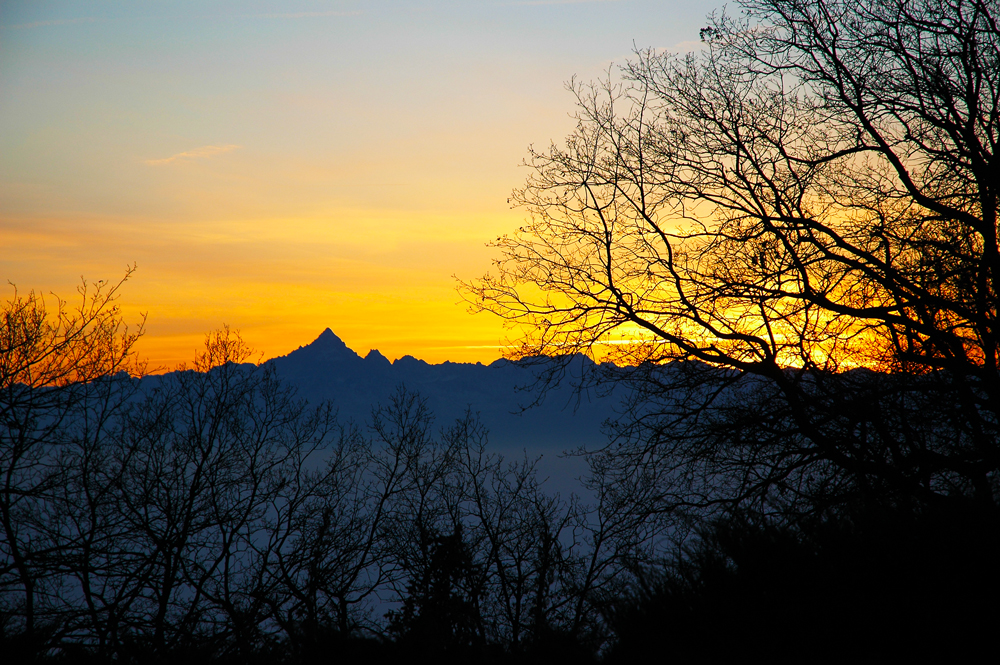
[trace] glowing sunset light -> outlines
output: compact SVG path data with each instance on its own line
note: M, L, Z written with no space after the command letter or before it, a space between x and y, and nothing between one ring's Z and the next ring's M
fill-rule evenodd
M392 360L408 353L431 362L496 360L507 335L496 316L471 316L455 289L455 276L466 280L486 273L496 255L484 243L522 224L525 212L508 208L508 193L523 182L526 146L559 140L575 126L565 80L598 78L637 47L695 48L699 28L714 4L644 1L487 3L431 2L296 2L121 4L100 2L4 3L0 10L0 278L19 287L69 297L81 280L117 280L133 262L139 269L124 288L121 303L131 321L148 312L147 331L138 348L154 367L168 368L189 359L207 332L228 323L268 359L310 342L328 326L361 355L375 347Z

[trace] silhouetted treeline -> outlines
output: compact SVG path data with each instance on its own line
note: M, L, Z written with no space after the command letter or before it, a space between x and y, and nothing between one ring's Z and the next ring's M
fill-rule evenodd
M637 431L631 419L605 450L588 453L589 475L581 481L586 500L547 494L530 458L510 462L489 451L485 430L471 414L439 430L420 396L401 389L362 424L340 421L330 405L308 406L268 368L247 363L250 352L234 331L213 332L191 369L138 381L127 373L131 338L120 334L115 313L102 319L108 300L48 325L38 298L7 302L0 343L0 650L16 662L320 663L338 657L434 662L630 662L651 656L664 660L723 660L755 653L776 662L880 655L950 656L987 644L998 617L1000 522L994 501L963 482L910 491L877 475L825 473L821 460L779 477L763 475L797 438L783 419L756 415L769 394L754 383L730 382L701 421L664 418L663 402L646 397L657 431L638 429L661 447L642 456L626 437ZM927 439L947 436L933 409L889 409L848 374L842 396L867 395L881 421L851 407L853 430L883 424L875 434L890 441L889 422ZM674 400L726 383L730 374L699 366L665 368ZM865 373L865 384L893 386L899 377ZM759 477L771 483L766 493L755 492ZM891 474L891 455L875 468Z
M0 495L4 533L0 543L0 625L5 650L21 657L146 663L157 658L243 662L257 658L303 662L337 651L404 649L409 657L499 659L514 653L521 658L558 642L592 654L607 636L596 599L622 579L642 532L612 522L609 507L543 493L531 459L509 462L488 451L485 432L472 415L438 431L421 397L401 389L389 403L375 408L365 426L339 422L330 406L309 407L269 370L244 363L250 353L229 330L212 335L193 369L138 381L121 374L45 387L8 383L3 396L3 489Z

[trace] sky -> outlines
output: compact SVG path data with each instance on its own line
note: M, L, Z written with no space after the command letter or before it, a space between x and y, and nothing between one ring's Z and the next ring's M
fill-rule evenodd
M503 341L511 335L492 314L471 314L456 290L456 281L485 275L495 254L485 243L518 227L526 212L508 206L508 196L525 181L527 147L558 142L573 130L573 99L564 86L571 77L595 81L643 47L684 52L698 48L698 31L716 3L626 0L493 2L482 1L88 2L0 2L0 278L19 288L69 298L82 280L118 280L130 264L138 266L119 300L127 322L147 316L139 351L155 370L191 360L207 332L229 324L265 358L286 354L330 328L361 355L375 347L391 360L407 354L429 361L488 362L500 357Z

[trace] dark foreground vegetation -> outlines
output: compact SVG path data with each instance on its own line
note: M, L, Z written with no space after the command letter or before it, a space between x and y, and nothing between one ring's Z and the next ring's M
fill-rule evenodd
M138 381L132 351L138 332L125 329L114 305L115 288L99 284L96 292L82 290L77 308L61 303L51 309L34 293L4 303L0 447L3 481L0 496L0 632L5 653L21 661L124 662L324 662L334 655L405 657L407 661L505 661L556 653L590 657L606 638L597 601L620 581L643 525L623 529L599 501L592 506L543 493L530 459L509 462L488 451L486 433L471 415L437 431L421 398L401 389L388 404L377 406L364 426L340 422L329 405L307 406L267 368L253 365L239 335L226 329L211 335L191 368Z
M361 427L338 421L330 406L308 407L268 369L247 363L249 352L234 331L212 333L191 369L137 381L129 347L137 338L122 327L109 292L82 295L82 307L48 312L38 296L16 297L4 305L2 489L0 493L0 647L13 662L156 663L313 663L365 659L417 662L631 662L650 655L681 662L759 654L775 661L907 653L952 655L982 645L1000 616L995 605L982 605L1000 593L1000 523L994 506L958 495L905 505L881 492L778 518L745 508L650 511L647 493L607 477L607 456L594 453L586 500L548 495L536 477L532 459L509 462L489 452L485 433L472 416L436 431L421 398L402 389Z
M727 661L750 656L777 662L956 659L992 651L1000 604L1000 352L997 146L1000 140L1000 10L994 0L743 0L738 15L715 16L702 34L706 51L686 58L645 50L604 85L577 86L579 125L565 143L531 155L533 174L515 197L532 215L522 230L500 239L499 273L463 287L473 305L505 316L527 331L517 356L538 357L542 386L564 379L570 351L626 361L593 366L582 387L628 386L631 394L603 449L582 451L590 465L579 498L548 495L531 459L508 461L490 452L484 431L472 415L436 430L421 398L402 389L361 424L339 421L330 406L304 404L267 369L254 366L237 333L213 333L191 369L138 382L132 349L137 333L123 328L109 284L49 309L34 293L5 302L0 339L0 649L19 661L305 663L364 658L435 662Z

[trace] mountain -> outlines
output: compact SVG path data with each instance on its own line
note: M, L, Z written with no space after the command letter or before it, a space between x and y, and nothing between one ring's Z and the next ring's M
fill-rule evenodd
M328 399L333 401L343 417L351 417L361 424L369 419L372 407L382 403L401 385L424 396L439 425L443 426L462 416L467 408L478 413L490 432L490 441L500 448L556 451L584 446L600 445L604 440L600 427L603 421L614 416L615 398L579 396L568 386L549 391L541 405L524 410L523 406L534 401L535 393L525 389L535 381L534 368L526 363L497 360L489 365L449 362L430 364L408 355L390 363L378 350L372 350L363 358L351 349L328 328L315 341L288 354L268 361L282 378L297 388L300 395L313 403ZM592 362L581 357L577 363Z
M585 472L585 463L578 458L561 458L558 453L584 446L595 448L607 441L601 430L602 422L615 416L616 394L602 398L578 394L568 386L561 386L548 392L540 405L524 410L537 396L529 388L535 381L537 366L527 363L498 360L488 365L450 362L430 364L408 355L391 362L375 349L362 358L327 328L314 342L268 362L284 380L297 388L300 396L314 403L330 399L338 409L341 418L351 418L362 425L369 421L372 408L387 401L400 385L424 396L440 428L463 416L467 408L477 413L488 430L491 448L509 458L522 456L524 450L531 456L543 455L539 468L542 475L552 478L550 487L559 491L580 491L574 479ZM570 370L578 372L591 360L581 357L571 364Z

